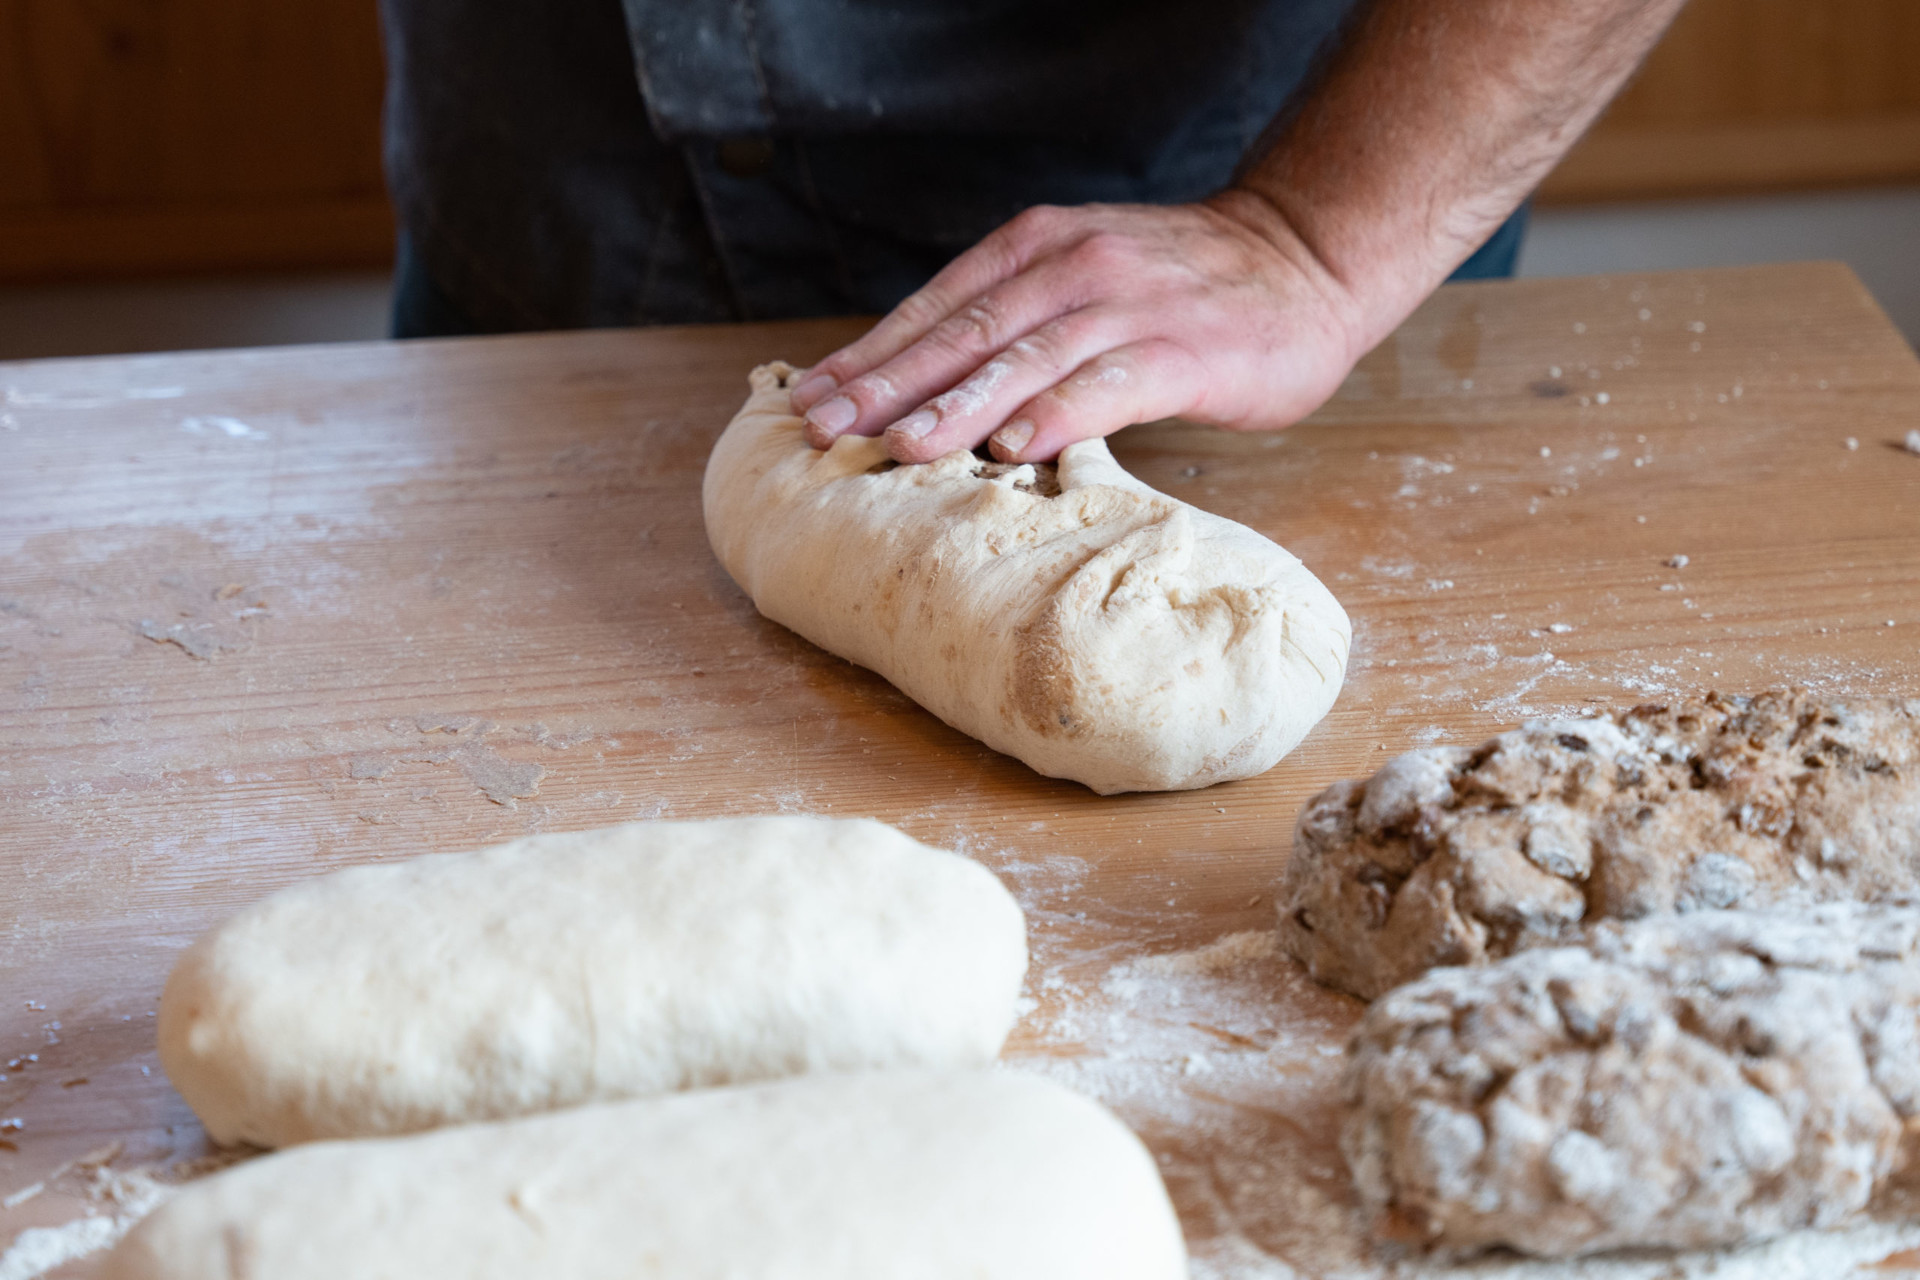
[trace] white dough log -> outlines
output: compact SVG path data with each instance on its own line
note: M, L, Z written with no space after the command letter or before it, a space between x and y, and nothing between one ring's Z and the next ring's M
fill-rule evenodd
M807 446L788 400L789 366L777 363L753 371L751 396L714 447L704 479L704 512L709 539L720 561L765 615L841 657L879 673L945 722L1047 775L1076 780L1101 793L1186 789L1257 775L1275 765L1331 707L1343 681L1350 640L1349 620L1330 592L1289 552L1248 528L1159 494L1122 470L1099 439L1071 445L1053 465L1005 467L960 450L929 464L893 467L880 439L844 436L824 453Z
M309 1145L237 1167L184 1190L136 1228L106 1262L105 1280L356 1280L440 1276L474 1280L1028 1280L1184 1280L1181 1233L1151 1157L1129 1130L1097 1104L1041 1078L1006 1071L820 1076L607 1105L396 1139Z
M244 910L202 938L177 962L159 1005L160 1061L215 1141L273 1147L320 1138L393 1134L667 1091L828 1070L975 1066L993 1061L1012 1024L1026 962L1024 915L993 874L967 858L925 846L876 821L765 817L689 823L636 823L597 831L535 836L479 852L357 867L287 888Z

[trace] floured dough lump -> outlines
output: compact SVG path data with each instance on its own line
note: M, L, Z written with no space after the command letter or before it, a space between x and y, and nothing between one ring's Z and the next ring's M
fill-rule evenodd
M1307 803L1296 824L1292 855L1276 898L1282 944L1323 982L1369 999L1438 965L1477 964L1534 944L1572 940L1589 922L1671 911L1874 898L1920 890L1920 700L1833 700L1795 691L1635 708L1607 718L1532 722L1473 748L1439 747L1401 755L1369 779L1340 782Z
M717 557L762 613L831 652L879 673L947 723L1047 775L1078 780L1100 793L1197 788L1271 769L1331 707L1344 679L1350 636L1348 619L1335 598L1296 558L1257 532L1160 494L1121 470L1101 440L1073 444L1051 465L1002 466L961 450L925 465L894 466L881 439L844 435L825 453L808 447L787 396L792 369L777 363L753 371L751 396L712 450L702 493L707 531Z
M1631 1246L1705 1247L1743 1243L1798 1228L1835 1226L1856 1217L1902 1161L1904 1132L1920 1114L1920 910L1911 905L1834 903L1800 908L1701 911L1601 924L1581 946L1532 949L1485 967L1438 969L1370 1005L1349 1046L1343 1149L1377 1234L1440 1254L1461 1255L1501 1246L1539 1255L1570 1255Z

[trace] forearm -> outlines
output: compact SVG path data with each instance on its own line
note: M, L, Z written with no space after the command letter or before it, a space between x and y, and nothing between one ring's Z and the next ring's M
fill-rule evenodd
M1681 6L1682 0L1379 0L1369 8L1300 109L1276 127L1270 145L1219 200L1231 205L1266 205L1306 246L1352 301L1357 356L1392 329L1499 225L1555 164L1626 80Z
M1652 45L1683 0L1376 0L1297 113L1277 123L1236 184L1199 205L1032 208L958 258L856 342L821 361L790 394L819 449L843 434L885 435L894 459L920 463L988 441L1000 461L1052 460L1067 444L1174 415L1237 429L1275 429L1299 420L1331 396L1347 372L1491 233L1575 140Z

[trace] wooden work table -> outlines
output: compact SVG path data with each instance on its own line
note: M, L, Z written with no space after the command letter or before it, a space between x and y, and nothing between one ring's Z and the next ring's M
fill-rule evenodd
M0 1198L103 1144L124 1143L115 1167L165 1164L203 1151L203 1135L157 1068L152 1011L173 956L204 927L272 889L344 865L646 817L798 811L875 816L1001 869L1034 916L1036 1006L1014 1041L1015 1057L1097 1058L1115 1037L1076 1036L1059 1007L1118 962L1264 926L1296 809L1313 792L1419 744L1474 741L1532 715L1798 683L1837 693L1920 695L1920 459L1900 447L1920 421L1920 365L1852 275L1831 264L1447 287L1363 363L1330 405L1287 433L1252 437L1163 424L1116 437L1115 454L1148 484L1265 532L1300 556L1343 600L1354 621L1353 663L1339 705L1296 752L1264 777L1200 792L1105 797L1043 777L947 728L879 680L761 619L709 554L699 512L701 468L759 360L813 360L860 329L851 320L0 364L0 1123ZM1199 1206L1191 1182L1209 1140L1122 1096L1116 1103L1158 1149L1203 1254L1232 1188ZM1288 1033L1336 1044L1352 1003L1275 979L1304 1013L1228 1039L1283 1054ZM84 1203L64 1182L0 1214L0 1249L23 1227L72 1219ZM1333 1119L1316 1111L1274 1140L1324 1152ZM1287 1232L1247 1229L1253 1247L1286 1254Z

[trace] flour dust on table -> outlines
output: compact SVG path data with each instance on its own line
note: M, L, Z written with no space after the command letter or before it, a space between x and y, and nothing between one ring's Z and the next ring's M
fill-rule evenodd
M1142 927L1161 933L1181 926L1181 917L1106 922L1071 948L1049 942L1047 883L1022 885L1038 943L1032 984L1039 1002L1025 1024L1036 1035L1014 1064L1058 1079L1114 1108L1151 1146L1183 1220L1194 1280L1828 1280L1879 1275L1879 1261L1920 1245L1920 1221L1907 1220L1898 1198L1901 1186L1885 1187L1869 1213L1837 1228L1792 1230L1760 1243L1705 1248L1621 1250L1579 1257L1539 1258L1506 1252L1451 1262L1375 1238L1369 1205L1358 1191L1340 1148L1349 1042L1365 1010L1358 1001L1313 983L1266 928L1237 931L1177 950L1139 954Z

